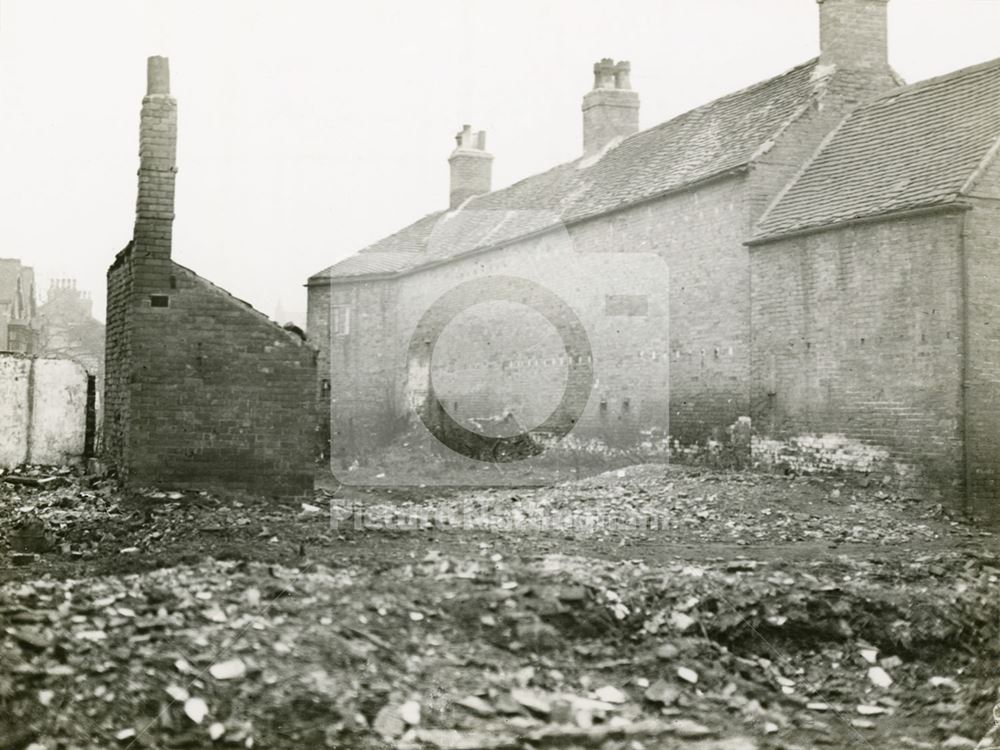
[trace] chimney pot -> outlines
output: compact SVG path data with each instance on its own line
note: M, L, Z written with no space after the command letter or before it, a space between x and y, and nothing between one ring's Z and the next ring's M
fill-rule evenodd
M630 75L630 63L627 61L619 61L615 67L615 88L626 90L631 90Z
M614 61L609 58L605 58L594 64L594 90L615 88L615 68Z
M639 98L637 92L631 90L630 75L630 63L626 61L615 62L608 57L594 64L594 88L584 96L582 107L584 124L584 157L601 152L611 141L631 135L638 131Z
M169 72L169 62L167 58L159 56L150 56L147 61L147 95L169 95L170 91Z
M450 171L451 175L449 205L454 210L472 196L489 193L491 189L491 177L493 156L486 151L486 131L473 132L470 125L464 125L462 129L456 136L456 147L449 158Z

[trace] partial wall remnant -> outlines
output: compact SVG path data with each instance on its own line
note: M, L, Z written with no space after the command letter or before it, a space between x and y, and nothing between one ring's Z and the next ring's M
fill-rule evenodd
M868 473L892 470L894 466L890 453L887 449L869 445L841 434L824 434L820 435L800 435L783 441L757 437L753 442L753 458L765 466L782 467L803 472L849 472Z
M54 465L78 462L84 457L87 438L87 412L93 401L88 401L88 373L79 363L63 359L43 359L11 354L0 354L0 467L9 468L25 463Z
M273 496L301 496L312 493L314 472L316 355L297 333L282 328L246 304L171 259L171 245L176 171L176 102L170 94L167 60L156 57L149 59L147 94L143 100L140 135L140 163L135 227L132 241L120 252L108 272L108 295L103 455L127 485L163 485L245 490Z

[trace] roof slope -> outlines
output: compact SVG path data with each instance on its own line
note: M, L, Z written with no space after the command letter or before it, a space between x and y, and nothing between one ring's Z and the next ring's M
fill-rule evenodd
M257 320L261 325L270 327L275 335L280 335L298 345L305 345L305 340L286 328L255 308L247 302L239 298L188 268L172 260L171 265L173 270L187 276L191 281L210 293L217 296Z
M992 154L1000 134L1000 59L896 90L854 110L831 135L760 220L752 242L790 233L888 213L954 202L968 189L970 183Z
M824 92L833 72L812 60L783 74L724 97L627 138L598 157L566 163L500 190L470 199L458 211L434 213L315 275L311 280L397 273L474 250L499 244L560 224L596 216L748 165L758 152L810 103Z

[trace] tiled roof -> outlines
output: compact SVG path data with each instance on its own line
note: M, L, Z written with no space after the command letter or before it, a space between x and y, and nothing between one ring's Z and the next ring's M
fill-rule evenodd
M991 156L1000 136L1000 59L896 90L854 110L831 135L790 186L780 195L759 222L753 241L794 232L882 214L949 203L958 199Z
M833 71L821 67L815 59L778 76L729 95L629 137L599 157L564 164L500 190L470 199L458 211L434 213L315 275L313 280L400 272L480 248L493 246L557 225L595 216L747 166L791 120L824 91ZM374 254L387 256L376 261Z

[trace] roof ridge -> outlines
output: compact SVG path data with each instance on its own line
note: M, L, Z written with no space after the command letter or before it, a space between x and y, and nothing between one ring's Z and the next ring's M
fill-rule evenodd
M856 111L875 105L886 100L915 93L927 88L944 83L975 73L981 72L996 67L1000 67L1000 56L987 61L979 63L947 73L914 82L891 90L859 105Z
M743 170L767 152L788 128L829 92L840 71L834 66L822 66L816 56L769 77L713 99L629 136L592 164L583 156L553 165L490 192L472 198L457 209L444 209L427 215L369 245L309 278L311 283L342 277L355 279L368 274L399 274L414 271L433 259L435 263L479 247L486 235L493 242L505 243L561 225L583 221ZM444 219L456 222L433 253L423 253L434 222ZM396 252L416 260L378 264L358 262L350 263L350 258ZM509 222L502 218L512 211L531 215ZM498 213L498 219L475 218L476 213ZM556 218L551 225L540 218L539 213Z
M755 83L716 98L678 114L671 118L629 136L623 140L622 144L644 133L662 128L692 114L716 105L723 101L745 95L787 76L819 63L820 58L816 57Z
M622 146L642 135L664 128L692 114L716 105L722 101L744 95L784 77L792 74L819 63L819 58L815 57L755 83L716 98L680 113L674 116L631 134L622 140L615 148ZM504 187L475 197L467 204L482 198L514 187L524 182L550 173L558 169L576 165L587 157L581 155L571 160L559 163L545 170L528 175ZM584 169L588 169L600 163L599 159ZM802 113L796 112L791 121ZM775 132L781 133L781 129Z
M282 324L272 319L249 303L237 297L232 293L189 268L171 259L172 265L181 270L190 274L196 279L232 302L241 305L244 310L248 311L263 322L268 324L298 343L304 343L297 335L283 328Z

